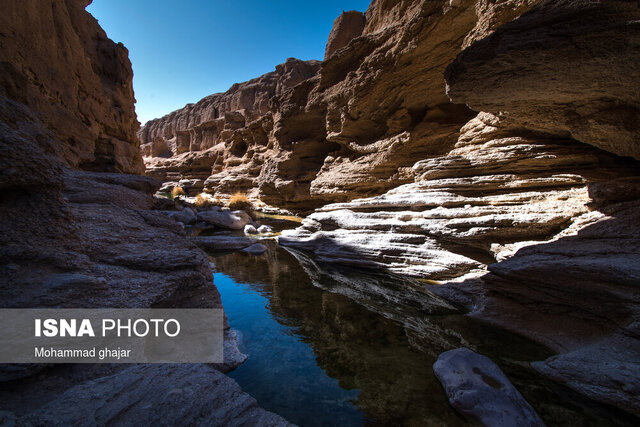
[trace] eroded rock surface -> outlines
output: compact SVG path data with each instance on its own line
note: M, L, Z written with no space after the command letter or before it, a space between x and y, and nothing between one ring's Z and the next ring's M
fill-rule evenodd
M113 172L141 173L143 168L135 134L138 126L133 107L132 74L125 47L111 42L85 8L89 2L82 0L3 2L0 24L0 190L0 299L4 308L147 308L221 308L220 297L214 285L207 256L187 237L181 224L157 209L153 194L162 184L153 178ZM2 422L43 424L128 423L147 417L148 422L196 420L201 414L222 424L285 423L281 418L258 409L254 400L243 394L235 383L213 369L228 371L246 359L238 350L234 332L225 330L225 363L212 366L136 366L123 371L124 365L0 365ZM175 407L185 408L186 399L191 406L182 414ZM191 397L203 389L200 401Z
M597 181L602 188L615 184L615 178L621 176L637 176L638 170L635 165L610 154L570 140L542 134L503 127L497 117L487 113L481 113L462 128L460 137L454 148L444 156L418 161L413 168L417 182L398 187L380 196L324 206L306 218L298 230L285 232L280 239L281 244L312 250L324 260L353 265L376 266L397 272L430 279L443 279L459 277L509 256L524 242L545 240L572 230L572 224L588 212L591 201L590 190Z
M128 425L138 424L151 425L195 425L202 426L221 425L244 426L252 425L277 426L287 426L291 425L279 416L259 408L255 400L241 390L233 380L205 365L175 365L159 364L132 366L112 375L93 380L71 388L55 399L33 412L18 419L19 423L38 425L107 425L113 423Z
M142 144L142 150L147 167L147 174L165 181L179 182L193 194L208 188L221 195L230 195L237 191L247 191L259 188L259 177L266 163L276 159L284 161L291 157L288 168L295 174L304 174L304 153L293 155L291 146L285 140L270 137L274 131L274 120L270 111L272 99L316 74L321 66L319 61L301 61L290 57L286 62L277 66L276 70L253 80L232 86L227 92L208 96L195 104L191 104L162 118L150 121L143 126L138 135ZM312 153L320 147L315 146L307 152ZM305 185L298 182L294 185Z
M348 11L342 13L339 17L335 19L333 26L326 45L325 54L325 60L331 56L334 52L348 44L353 39L361 35L365 25L366 20L364 14L358 11Z
M415 0L403 2L373 1L364 16L354 11L347 12L337 19L328 44L325 62L311 64L292 59L279 66L275 72L233 87L225 94L213 95L146 125L139 133L147 165L147 173L163 180L176 182L185 178L204 180L202 185L194 186L192 192L206 190L225 197L236 191L243 191L269 204L305 213L328 202L343 202L359 197L377 195L414 179L412 167L416 160L446 153L455 144L461 126L475 115L464 104L451 102L445 92L442 76L447 66L470 43L527 10L535 1L511 1L506 5L467 0L460 2ZM300 78L287 80L292 84L276 86L282 90L263 91L264 81L280 81L294 72ZM245 104L229 101L248 91L252 93ZM259 103L254 98L254 92L264 94ZM261 100L272 97L268 103Z
M432 367L437 377L442 384L452 406L466 418L486 426L541 426L545 425L536 412L511 383L499 367L488 358L478 354L466 348L460 348L442 353Z
M469 47L447 68L447 91L453 101L465 103L475 110L502 114L506 118L520 126L565 135L616 154L640 159L640 103L636 95L640 89L640 10L634 2L602 0L598 1L545 0L517 19L501 27L493 34Z
M4 1L0 18L0 95L23 104L34 112L50 130L60 138L48 147L48 153L54 153L68 166L87 170L132 173L142 173L144 169L136 136L139 125L135 115L132 82L133 74L126 47L110 40L94 18L84 10L88 2L75 0Z

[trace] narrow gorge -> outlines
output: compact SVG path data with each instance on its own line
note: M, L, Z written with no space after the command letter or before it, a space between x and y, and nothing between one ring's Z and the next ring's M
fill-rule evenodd
M622 0L373 0L365 12L344 11L333 23L322 60L287 59L270 72L140 125L134 108L133 73L126 46L111 41L86 8L88 0L9 1L0 15L0 144L2 169L0 298L6 308L225 308L224 364L1 364L0 423L23 425L189 424L194 425L363 425L635 425L640 417L640 4Z

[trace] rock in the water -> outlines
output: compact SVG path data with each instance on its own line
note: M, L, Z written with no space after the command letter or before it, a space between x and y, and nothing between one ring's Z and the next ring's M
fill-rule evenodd
M199 426L222 425L254 425L285 426L290 424L279 416L259 408L255 400L240 389L236 382L217 371L203 364L154 364L132 366L113 375L86 382L68 390L57 398L32 413L20 418L20 423L39 425L109 425L115 423L122 425L192 425Z
M249 247L255 243L255 240L251 238L228 235L214 235L212 236L196 236L194 241L197 245L206 250L211 251L228 251L237 250Z
M257 232L262 234L263 233L271 233L273 232L273 228L267 225L260 225L262 226L258 227Z
M267 247L262 244L258 243L256 243L252 245L243 249L243 251L252 255L260 255L267 251Z
M215 369L225 373L234 369L246 361L248 356L240 351L238 339L238 331L229 328L224 331L223 352L223 363L214 364Z
M171 211L167 212L167 215L175 220L184 224L189 224L193 223L196 219L196 215L191 208L185 207L181 210L175 211Z
M259 232L256 228L256 227L250 224L246 224L244 228L244 233L247 234L258 234Z
M497 365L488 358L478 354L466 348L460 348L442 353L434 364L433 368L436 376L442 384L452 406L466 418L488 427L539 426L545 425L535 411L515 388Z
M239 210L233 211L214 210L205 211L197 213L197 219L212 225L231 230L243 230L246 225L251 223L252 221L251 217L244 211Z

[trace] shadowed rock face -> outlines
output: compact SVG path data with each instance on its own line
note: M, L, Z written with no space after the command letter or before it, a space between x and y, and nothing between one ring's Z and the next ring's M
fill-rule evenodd
M221 308L221 303L206 255L185 236L184 227L154 208L157 202L152 195L161 184L153 178L112 172L142 173L143 167L135 134L138 126L133 107L132 74L125 47L111 42L85 8L88 1L3 1L0 23L0 243L0 300L5 308L144 308L148 307ZM116 418L129 424L143 416L169 420L169 414L157 411L187 399L192 406L188 413L171 412L174 422L187 422L200 409L208 409L208 420L215 424L262 422L282 425L285 420L257 408L254 400L243 394L235 383L213 369L229 370L247 358L238 352L233 333L227 330L225 334L225 363L217 366L165 367L138 366L123 372L122 366L106 365L0 365L2 424L32 414L26 424L109 423ZM201 400L191 398L187 387L204 380ZM183 394L175 396L176 384L181 384ZM134 400L142 404L130 406Z
M78 425L90 420L97 425L117 424L204 425L254 425L287 426L291 425L279 416L259 408L255 400L241 390L233 380L205 365L177 365L158 364L132 366L116 374L89 381L71 388L52 401L28 415L18 419L20 423L39 425Z
M126 47L110 40L91 15L84 11L87 1L28 0L4 2L0 19L0 95L23 104L34 112L49 130L58 136L58 140L47 147L47 153L55 153L66 165L86 170L131 173L142 173L144 169L136 136L139 124L135 116L131 66Z
M465 103L475 110L499 114L519 126L565 135L622 156L631 156L640 160L640 103L637 94L640 89L640 12L637 3L625 1L562 1L543 1L521 17L501 27L493 34L469 47L448 68L446 73L447 91L453 101Z

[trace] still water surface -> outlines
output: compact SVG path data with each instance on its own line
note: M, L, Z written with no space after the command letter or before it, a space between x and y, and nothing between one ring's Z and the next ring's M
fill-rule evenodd
M432 366L441 351L465 345L489 356L500 365L514 383L550 425L608 425L607 418L585 413L585 409L562 398L554 387L535 375L528 367L527 361L542 360L550 354L547 350L517 336L472 320L463 315L447 313L426 314L423 303L396 299L394 293L371 295L361 289L368 286L383 289L410 287L415 283L398 283L399 277L387 277L380 280L374 275L353 271L324 270L311 261L300 262L300 257L271 244L269 251L260 257L237 253L211 257L215 267L214 282L220 293L231 327L239 332L240 348L250 358L229 375L265 409L272 411L301 426L341 425L465 425L464 421L453 411L432 371Z

